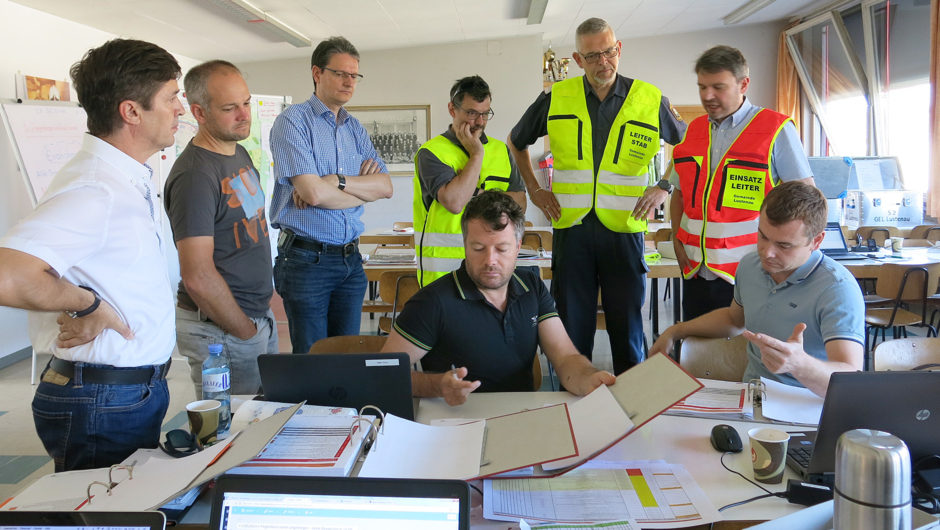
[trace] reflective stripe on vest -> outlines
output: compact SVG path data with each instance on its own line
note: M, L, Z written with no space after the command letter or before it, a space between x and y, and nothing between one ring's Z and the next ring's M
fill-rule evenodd
M552 222L555 228L567 228L579 223L594 207L600 221L612 231L629 233L646 231L646 220L637 221L632 218L632 209L649 184L648 165L660 147L659 112L662 96L658 88L639 80L634 80L629 92L611 127L596 179L594 172L592 127L587 108L583 77L577 77L553 84L547 127L554 159L552 190L561 207L561 218Z
M424 194L418 174L417 153L415 159L414 194L413 207L415 234L415 247L417 259L419 284L423 286L459 268L465 254L460 222L463 209L460 214L452 214L435 199L427 209L424 203ZM477 185L480 189L506 191L509 185L511 167L506 144L489 136L484 148L484 157ZM464 149L440 134L427 142L420 149L427 149L443 163L451 167L456 175L460 173L469 160L469 156Z
M732 284L741 257L756 249L759 211L764 198L774 186L770 171L774 143L790 117L762 108L742 130L718 164L714 173L710 175L711 126L707 116L698 117L690 123L684 140L673 149L673 160L683 194L683 216L675 237L684 244L691 265L683 271L684 278L691 278L703 265Z

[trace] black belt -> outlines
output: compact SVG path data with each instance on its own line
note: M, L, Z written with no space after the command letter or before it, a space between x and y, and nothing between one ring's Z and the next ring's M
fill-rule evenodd
M358 251L358 239L343 245L326 244L318 241L301 238L289 230L283 229L282 231L288 234L287 242L279 248L285 251L295 247L301 249L314 252L320 252L334 254L339 254L343 256L350 256Z
M123 368L82 365L81 370L83 383L111 385L122 385L145 384L150 383L156 373L160 379L165 378L170 366L171 361L169 359L165 364L157 366L151 366L135 368ZM72 379L75 373L75 367L77 363L53 357L49 365L56 373Z

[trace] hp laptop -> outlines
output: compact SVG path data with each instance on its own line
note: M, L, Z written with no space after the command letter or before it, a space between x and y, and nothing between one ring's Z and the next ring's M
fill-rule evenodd
M209 530L232 530L255 528L349 529L366 530L411 529L434 530L470 530L470 497L468 484L462 481L448 480L382 479L324 477L253 476L222 475L215 486L209 525Z
M295 403L305 400L311 405L349 407L359 410L366 405L374 405L383 412L414 421L417 401L412 397L411 367L408 355L404 353L365 353L357 354L265 354L257 357L263 390L263 399L269 401Z
M787 463L806 480L822 484L834 481L836 441L844 432L855 429L870 429L888 432L898 437L907 444L913 463L926 456L940 453L940 389L940 372L835 372L831 377L817 432L792 432L788 447Z
M54 511L33 512L17 510L13 511L0 511L0 530L166 530L166 519L163 513L158 511L134 512L86 512L68 511L64 512Z
M828 223L824 231L825 237L820 246L820 250L827 256L835 260L858 260L867 259L867 256L854 253L851 252L847 245L840 226L836 223Z

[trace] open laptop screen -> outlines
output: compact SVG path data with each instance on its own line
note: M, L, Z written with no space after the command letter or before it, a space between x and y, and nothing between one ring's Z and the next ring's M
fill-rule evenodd
M846 243L841 229L837 227L835 228L827 227L824 232L825 236L823 241L820 246L820 249L824 251L829 251L833 250L838 251L846 251L847 249Z
M350 495L312 495L228 492L224 495L221 530L276 530L292 528L355 528L361 530L407 530L458 530L459 499L360 496Z
M469 488L464 481L434 480L313 477L223 475L215 486L209 530L260 530L323 529L392 530L469 530Z

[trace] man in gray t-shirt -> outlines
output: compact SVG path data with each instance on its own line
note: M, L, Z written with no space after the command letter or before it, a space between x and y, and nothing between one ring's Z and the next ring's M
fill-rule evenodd
M231 394L255 394L260 385L256 358L262 353L278 353L278 340L274 318L269 306L273 291L271 250L264 208L265 200L257 172L247 151L236 143L249 135L251 121L251 95L239 70L225 61L209 61L190 70L184 80L187 98L194 116L200 125L197 133L175 162L165 187L165 203L179 254L181 278L178 295L177 320L177 345L181 354L188 358L197 397L201 397L201 369L211 343L222 343L231 371Z

